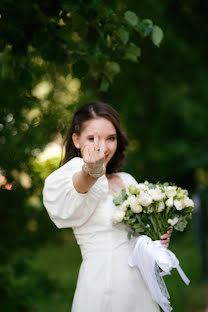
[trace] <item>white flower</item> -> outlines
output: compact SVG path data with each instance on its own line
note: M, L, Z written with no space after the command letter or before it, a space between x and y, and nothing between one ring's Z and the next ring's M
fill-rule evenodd
M159 202L159 204L157 208L157 211L160 212L164 210L165 209L165 205L163 201Z
M139 183L137 186L141 192L141 190L148 190L148 186L143 183Z
M172 207L174 202L173 197L170 197L167 201L166 199L166 204L168 207Z
M134 195L135 194L139 194L140 192L140 190L134 185L130 185L128 188L128 189L130 193L130 194Z
M125 200L121 205L119 208L123 211L125 212L126 211L128 206L129 206L129 204L128 200Z
M143 209L141 205L139 203L138 205L132 206L131 207L132 212L136 213L140 213Z
M184 204L184 207L194 207L194 203L192 199L191 199L187 196L185 196L183 200Z
M112 220L114 224L121 222L122 222L123 219L125 215L125 212L120 209L119 209L115 210L115 211L112 217Z
M174 217L173 219L168 219L168 223L172 225L173 227L176 223L177 224L178 221L178 217Z
M139 196L138 197L139 202L142 206L146 207L150 205L152 203L152 199L151 196L143 191L141 191Z
M128 200L127 200L131 208L132 212L136 213L140 213L142 211L142 207L139 202L138 198L132 195L128 197Z
M185 207L184 206L183 200L176 200L178 199L174 200L174 206L175 206L177 210L181 210Z
M177 187L175 186L168 186L163 189L165 189L165 193L168 198L173 197L177 194Z
M156 201L160 201L164 198L165 194L163 193L162 192L159 188L154 188L156 189L151 189L149 190L149 194L152 198L152 199Z

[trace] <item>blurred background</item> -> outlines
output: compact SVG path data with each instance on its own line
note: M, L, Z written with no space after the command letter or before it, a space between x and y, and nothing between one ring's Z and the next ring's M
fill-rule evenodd
M208 234L208 82L208 47L207 43L208 27L207 18L208 2L196 0L139 1L133 0L76 0L43 0L1 0L0 5L0 193L0 233L1 237L0 252L0 310L4 312L65 312L70 310L81 258L71 229L58 230L50 220L42 203L42 191L45 178L58 167L62 155L62 144L73 113L79 106L92 100L102 100L111 104L120 114L122 124L129 137L130 143L124 170L134 175L138 181L171 181L189 190L196 206L193 220L183 233L173 233L170 248L180 260L181 266L191 281L188 288L175 271L165 279L174 312L208 312L207 240Z

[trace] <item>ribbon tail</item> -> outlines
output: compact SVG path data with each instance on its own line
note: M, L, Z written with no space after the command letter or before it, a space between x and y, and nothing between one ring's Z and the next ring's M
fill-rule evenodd
M128 259L128 264L131 266L135 266L139 269L145 283L150 293L153 300L162 308L164 312L168 312L172 311L172 306L171 308L169 300L169 295L163 279L160 275L160 271L156 262L151 252L149 252L149 244L152 242L151 239L145 236L137 238L136 244Z
M184 281L186 285L189 285L190 281L187 276L186 276L184 272L180 266L181 265L177 265L176 268L183 281Z

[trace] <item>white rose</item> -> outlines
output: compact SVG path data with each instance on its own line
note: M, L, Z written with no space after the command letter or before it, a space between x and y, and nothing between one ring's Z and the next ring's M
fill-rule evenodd
M172 225L173 227L176 223L177 224L178 221L178 217L174 217L173 219L168 219L168 223Z
M142 211L143 209L141 205L139 204L137 205L133 206L135 205L131 206L131 208L132 212L137 213L143 212Z
M114 224L122 222L123 219L125 215L125 212L120 209L119 209L115 210L115 211L113 215L112 220Z
M168 207L172 207L174 202L173 197L170 197L167 201L166 199L166 204Z
M159 202L159 204L157 208L157 211L160 212L164 210L165 209L165 205L163 201Z
M139 202L142 206L146 207L150 205L152 203L152 199L151 196L143 191L141 191L139 196L138 197Z
M163 193L162 192L159 188L154 188L156 189L151 189L149 190L149 194L152 198L152 199L156 201L160 201L164 198L165 194Z
M192 199L191 199L186 196L185 196L183 200L184 204L184 207L194 207L194 203Z
M128 202L131 208L132 212L136 213L140 213L142 211L142 207L139 202L138 198L137 198L134 196L129 196L128 198Z
M121 204L120 209L125 212L126 211L128 206L129 206L129 204L128 200L126 200Z
M177 187L175 186L167 186L169 187L165 187L165 193L168 198L173 197L177 194Z
M136 186L138 187L140 191L143 190L148 190L147 184L146 186L144 183L140 183Z
M174 206L175 206L177 210L181 210L185 207L184 206L183 200L174 200Z

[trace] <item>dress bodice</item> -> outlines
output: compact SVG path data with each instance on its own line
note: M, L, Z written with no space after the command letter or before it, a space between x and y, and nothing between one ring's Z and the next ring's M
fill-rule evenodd
M78 243L80 246L83 258L87 254L94 252L99 252L110 251L116 248L120 250L130 245L127 235L127 227L123 224L116 225L112 223L112 217L115 206L112 201L114 197L109 192L108 181L105 175L99 178L96 182L86 194L81 194L76 191L73 185L72 177L75 172L80 171L83 164L82 158L75 157L71 160L56 170L51 174L46 179L43 191L43 201L51 219L59 228L68 227L72 227ZM130 175L121 171L120 173L116 173L121 179L126 188L131 184L137 184L136 180Z

